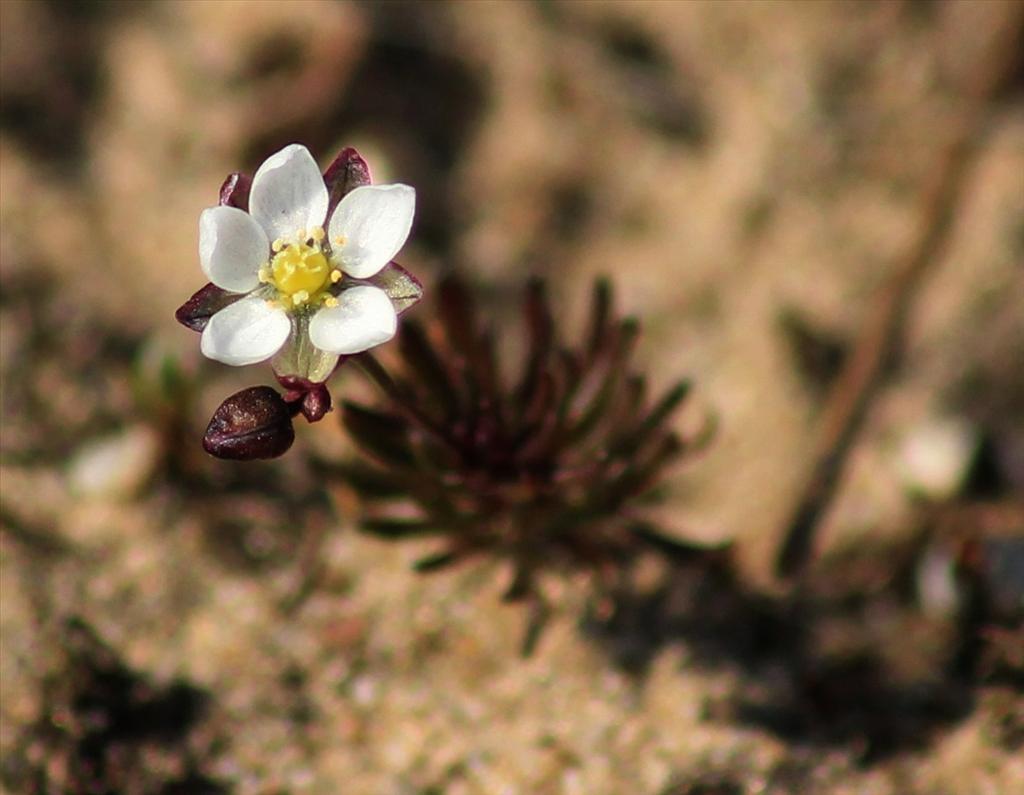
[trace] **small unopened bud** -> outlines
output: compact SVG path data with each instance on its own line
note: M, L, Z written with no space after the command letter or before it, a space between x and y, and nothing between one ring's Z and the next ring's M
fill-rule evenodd
M332 400L330 393L324 384L317 384L303 396L301 407L301 411L304 417L311 423L321 420L331 409Z
M203 440L204 450L219 458L233 460L247 460L275 458L286 452L295 440L292 422L293 410L275 390L267 386L259 386L245 389L232 395L222 402L212 417Z
M332 399L326 384L321 382L312 382L307 379L296 376L279 376L277 381L287 390L283 398L287 404L296 407L295 411L301 412L308 422L312 423L320 421L332 409Z

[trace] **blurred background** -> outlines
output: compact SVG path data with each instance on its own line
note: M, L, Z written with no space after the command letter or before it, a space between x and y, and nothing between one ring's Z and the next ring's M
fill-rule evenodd
M0 5L0 336L3 428L0 443L0 784L11 793L704 793L1013 793L1024 779L1024 603L1024 100L1020 3L942 0L875 2L305 2L4 0ZM456 269L470 280L496 324L515 322L509 304L532 274L548 278L557 320L570 338L580 330L593 278L610 276L622 310L641 319L640 359L656 387L690 376L697 398L679 427L710 411L719 429L711 448L670 477L660 515L667 533L698 544L733 544L728 573L640 567L627 600L597 604L572 576L549 585L560 606L535 656L518 658L522 612L501 602L501 574L486 564L424 578L409 570L423 545L390 545L360 535L307 456L351 454L337 421L302 427L292 453L277 462L242 466L207 459L199 444L210 414L230 391L273 379L268 368L229 368L201 360L195 335L173 322L173 310L204 283L197 259L197 219L230 171L252 172L267 155L290 142L304 142L325 166L342 146L357 146L379 181L411 183L418 191L417 223L400 259L427 287ZM808 498L817 509L803 587L817 595L807 607L775 571L774 561ZM364 395L367 386L344 370L333 381L335 394ZM842 459L835 488L814 489L823 464Z

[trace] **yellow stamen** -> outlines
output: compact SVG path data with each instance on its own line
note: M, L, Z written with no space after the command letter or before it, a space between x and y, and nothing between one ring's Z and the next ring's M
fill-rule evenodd
M330 297L325 294L329 285L342 279L342 273L329 262L320 245L325 236L323 227L316 226L298 230L295 235L274 240L271 246L273 253L270 262L258 270L259 282L273 286L277 292L276 300L270 304L289 310L311 303L317 303Z
M331 308L338 307L339 303L338 299L332 295L326 295L323 302L326 307Z
M327 285L331 268L326 257L318 246L304 243L293 243L286 246L273 257L270 266L274 286L295 305L305 302L310 296L318 294Z

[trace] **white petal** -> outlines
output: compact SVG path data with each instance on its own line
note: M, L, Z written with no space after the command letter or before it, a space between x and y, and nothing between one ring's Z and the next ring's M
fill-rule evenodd
M328 206L328 192L319 168L309 151L303 145L291 144L267 159L257 171L253 179L249 200L250 212L263 228L271 241L280 238L287 240L293 239L300 230L308 230L315 226L323 226Z
M248 292L257 286L259 268L267 262L269 257L269 244L263 229L251 216L239 209L227 206L218 206L204 210L200 217L199 249L201 266L205 274L217 287L234 292Z
M356 286L343 291L338 297L339 303L337 307L320 309L312 318L309 328L310 339L316 347L328 352L340 354L353 354L361 352L387 341L394 336L397 326L397 316L390 300L385 292L373 286Z
M337 206L330 220L328 233L335 259L343 271L357 278L369 278L381 270L401 249L409 234L415 210L415 189L406 185L361 186L348 193ZM340 238L345 240L340 244L336 241Z
M206 357L231 365L239 366L255 363L272 357L281 347L289 335L291 325L288 315L283 309L268 304L264 299L252 294L232 304L213 315L202 333L201 350Z

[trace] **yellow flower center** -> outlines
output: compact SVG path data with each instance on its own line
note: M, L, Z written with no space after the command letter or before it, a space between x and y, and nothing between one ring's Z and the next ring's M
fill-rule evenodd
M311 294L320 290L328 280L330 269L326 258L318 246L305 243L287 245L272 258L271 267L274 282L278 290L288 295L293 295L303 290Z
M300 230L298 241L285 244L281 239L274 241L272 248L274 254L268 266L260 269L260 280L277 288L279 302L286 308L297 307L322 297L325 304L331 305L335 303L332 295L322 295L327 287L341 278L341 272L332 267L319 245L325 236L321 227L314 227L307 235L306 230Z

